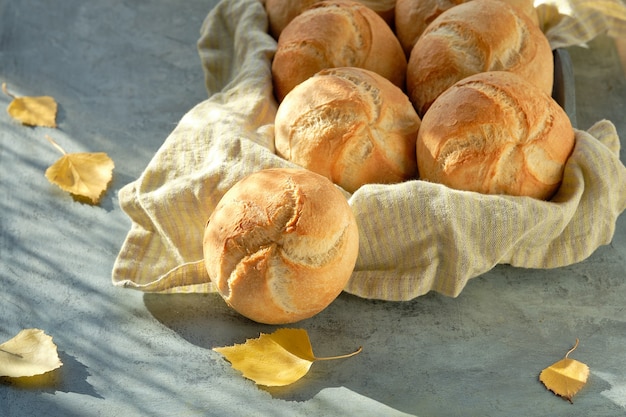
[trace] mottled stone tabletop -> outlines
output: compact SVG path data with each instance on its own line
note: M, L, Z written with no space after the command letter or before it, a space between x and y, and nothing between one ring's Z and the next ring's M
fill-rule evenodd
M154 295L113 287L110 271L131 222L118 206L117 194L121 187L137 178L179 119L193 106L207 97L195 44L203 20L216 1L209 0L100 0L88 1L0 0L0 79L16 95L51 95L59 101L58 130L24 127L0 113L0 341L7 340L24 328L42 328L55 339L63 367L34 381L0 378L0 415L5 416L443 416L626 416L626 215L618 218L615 239L579 264L552 270L525 270L502 265L471 281L457 299L432 293L404 303L367 300L344 294L317 316L296 325L308 331L316 354L323 356L349 352L363 345L363 352L347 360L314 363L309 374L295 384L281 388L263 388L242 377L212 348L240 342L276 328L252 323L229 309L217 295ZM626 79L614 40L601 36L584 47L569 47L574 69L578 128L586 129L602 118L615 122L623 142L626 137ZM80 203L47 181L42 173L60 156L44 139L48 133L69 152L106 152L117 164L111 186L98 207ZM547 391L537 378L541 370L561 358L578 338L581 344L571 357L590 365L590 379L571 404ZM0 94L0 107L6 108L11 98Z

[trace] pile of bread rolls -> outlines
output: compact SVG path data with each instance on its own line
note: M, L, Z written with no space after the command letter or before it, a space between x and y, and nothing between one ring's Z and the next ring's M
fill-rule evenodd
M554 73L553 54L547 39L540 29L532 0L397 0L394 5L394 18L391 22L383 18L390 5L378 10L371 9L363 2L347 0L265 0L269 25L278 43L272 66L274 90L279 106L275 124L277 154L322 175L351 192L368 183L391 183L414 179L436 182L461 190L549 199L559 186L565 164L574 147L574 131L566 114L551 98ZM473 78L470 85L465 79L486 72L491 76ZM283 11L290 9L288 20Z
M245 178L228 191L211 215L205 230L204 249L206 270L225 301L243 315L258 322L276 324L299 321L317 314L335 299L347 283L356 263L359 239L355 217L337 185L351 193L369 183L390 184L411 180L427 181L463 191L550 199L562 181L564 166L574 147L574 131L566 113L551 97L554 72L552 50L538 26L532 0L361 0L265 0L270 32L278 41L272 64L274 94L279 104L275 122L275 147L278 155L304 168L299 170L283 169L262 170Z

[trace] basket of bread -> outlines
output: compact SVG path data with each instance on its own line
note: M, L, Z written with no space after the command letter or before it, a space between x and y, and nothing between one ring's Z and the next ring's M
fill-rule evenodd
M120 190L120 204L133 222L113 269L113 284L148 292L217 292L242 315L262 323L288 323L314 316L344 291L361 297L398 301L411 299L432 291L456 297L469 280L503 263L524 268L554 268L578 263L612 240L617 217L626 209L626 169L619 158L619 139L612 123L603 119L586 131L576 129L571 73L566 54L552 44L533 2L518 0L427 1L405 0L375 2L343 0L312 1L237 0L221 2L207 15L198 44L209 98L189 111L161 147L140 177Z

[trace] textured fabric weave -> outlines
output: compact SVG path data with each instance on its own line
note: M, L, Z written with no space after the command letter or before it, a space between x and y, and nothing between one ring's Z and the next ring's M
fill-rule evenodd
M576 131L575 149L566 166L563 184L553 199L547 202L527 198L487 195L453 190L444 186L417 180L391 185L365 185L352 194L344 192L356 216L360 234L360 250L355 270L345 291L362 297L390 300L408 300L433 290L453 297L459 294L469 279L481 275L499 263L528 268L553 268L583 261L599 246L612 241L616 219L626 207L626 169L619 159L619 138L611 121L600 121L587 131ZM202 237L205 225L212 211L226 191L246 175L266 167L297 167L275 155L273 145L273 122L277 106L272 94L270 62L277 44L267 33L267 17L259 0L224 0L214 8L205 21L198 45L205 76L209 98L189 111L165 141L140 177L120 190L120 205L132 220L132 226L116 260L112 278L115 285L151 292L205 292L214 291L203 264ZM607 31L607 20L592 19L598 26L586 26L584 39L575 34L554 36L557 43L566 39L568 45L586 42L591 31L597 34ZM613 31L623 31L626 18L610 24ZM562 16L551 25L547 20L544 27L564 25Z
M575 45L583 45L602 33L615 38L626 39L626 4L621 0L536 0L534 4L538 14L542 30L548 38L553 49Z

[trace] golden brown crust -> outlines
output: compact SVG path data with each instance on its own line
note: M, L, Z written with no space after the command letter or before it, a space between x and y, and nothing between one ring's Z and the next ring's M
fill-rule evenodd
M430 23L444 11L454 6L463 2L463 0L397 0L395 12L395 24L396 34L403 48L407 57L408 57L416 41Z
M282 31L287 25L292 20L298 15L311 6L324 0L265 0L265 7L268 18L270 34L276 39L278 39ZM389 26L393 28L393 22L395 15L395 0L358 0L359 2L370 8L382 17Z
M320 174L352 193L366 183L395 183L415 178L417 171L415 153L415 143L420 123L420 119L406 95L388 80L373 72L358 68L342 67L322 71L299 85L287 95L279 107L275 121L275 145L278 155Z
M270 34L276 39L278 39L282 31L287 25L288 23L305 10L312 5L321 1L322 0L265 0L265 7L268 17L269 29Z
M244 178L229 190L220 201L211 216L205 230L203 245L206 269L211 279L226 302L241 314L257 322L272 324L290 323L308 318L324 309L340 294L350 278L358 253L358 230L354 216L343 194L327 178L303 169L266 169Z
M565 164L574 147L574 132L568 117L552 98L516 74L502 71L496 71L474 75L459 82L439 96L425 116L417 139L417 158L421 179L444 184L452 188L489 194L504 194L549 199L560 185Z
M294 18L282 31L272 65L273 82L276 98L280 101L296 86L322 69L349 66L364 68L378 73L403 89L406 75L406 58L396 36L382 18L369 8L357 2L336 0L318 2Z
M527 16L531 20L533 24L539 27L539 18L536 10L534 6L534 0L501 0L506 3L517 8Z
M409 56L411 51L417 40L432 21L442 13L450 8L470 0L397 0L395 11L395 24L396 34L407 56ZM523 12L538 26L539 22L537 13L532 0L501 0L518 8Z
M553 60L551 48L544 34L530 19L516 8L498 0L472 0L449 9L436 18L417 41L411 52L407 72L407 92L419 114L423 115L436 97L457 81L467 76L481 72L503 70L517 73L547 93L551 95L553 80Z

